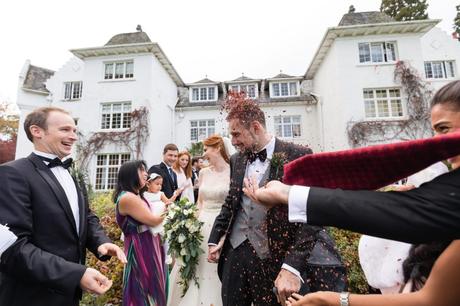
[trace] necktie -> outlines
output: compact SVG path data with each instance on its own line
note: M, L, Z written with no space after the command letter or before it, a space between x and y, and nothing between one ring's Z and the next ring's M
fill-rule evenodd
M63 163L58 157L52 159L41 156L38 155L41 160L48 162L48 167L51 168L59 166L64 167L62 168L67 169L72 165L73 159L71 158L66 159Z
M169 173L171 177L174 184L175 185L177 184L176 177L176 175L172 169L172 168L167 169L169 170Z
M267 153L266 149L264 149L258 153L250 152L247 153L247 157L249 162L252 163L258 158L261 162L265 162L265 161L267 158Z

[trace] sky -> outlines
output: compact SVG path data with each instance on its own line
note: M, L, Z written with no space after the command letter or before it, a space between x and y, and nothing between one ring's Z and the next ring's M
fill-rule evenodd
M0 101L15 103L19 74L27 58L34 65L58 71L72 56L68 49L104 46L112 36L120 33L135 32L139 23L152 40L159 44L185 83L191 83L207 77L215 81L232 80L243 75L254 78L269 78L281 72L292 75L304 75L327 29L336 26L352 3L358 12L379 10L381 0L236 0L229 1L215 0L132 0L128 1L112 0L40 0L6 0L0 2ZM450 35L456 13L455 6L460 4L460 0L428 0L429 5L428 12L430 19L442 19L439 26Z

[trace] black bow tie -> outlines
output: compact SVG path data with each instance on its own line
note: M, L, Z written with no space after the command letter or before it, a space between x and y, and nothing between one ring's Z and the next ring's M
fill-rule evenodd
M73 161L72 157L67 159L63 162L57 157L53 159L48 158L38 155L38 157L44 161L48 162L48 167L51 168L59 166L63 167L64 169L68 169L71 165Z
M267 153L266 149L264 149L258 153L250 152L247 153L247 157L249 162L252 163L258 158L261 162L265 162L265 161L267 158Z

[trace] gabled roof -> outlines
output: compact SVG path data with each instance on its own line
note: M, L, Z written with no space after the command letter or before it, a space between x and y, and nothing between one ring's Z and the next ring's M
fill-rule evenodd
M389 16L384 13L377 11L372 11L368 12L362 12L350 13L344 14L338 26L346 26L362 24L374 24L381 23L396 22L393 18Z
M115 45L131 44L138 43L151 43L151 41L147 34L144 32L134 32L132 33L124 33L118 34L112 37L104 46Z
M218 82L216 82L211 80L206 77L207 78L201 79L203 80L195 81L197 82L187 84L188 86L201 85L215 85L220 83Z
M259 79L254 79L243 75L243 76L240 77L230 81L226 81L225 83L230 84L249 83L253 83L262 81Z
M313 79L323 60L326 56L331 46L334 42L336 38L349 37L355 37L373 35L384 35L405 34L410 33L417 34L415 33L424 34L430 30L442 20L438 19L434 20L420 20L396 22L348 25L329 28L326 32L305 74L305 79ZM354 15L358 13L350 13Z
M300 79L304 78L302 76L298 77L299 76L293 76L282 73L279 73L279 74L271 78L267 78L267 80L271 81L274 80L291 79Z
M50 93L45 86L45 82L52 76L53 76L55 72L51 70L37 66L29 65L29 66L22 88L26 90L38 91L44 93Z
M98 47L75 49L70 50L75 56L83 60L90 57L109 56L113 56L120 55L129 56L129 54L144 53L151 53L155 56L177 86L185 86L183 81L166 55L158 44L159 43L151 42L146 33L142 32L136 32L134 33L124 33L113 36L105 46Z

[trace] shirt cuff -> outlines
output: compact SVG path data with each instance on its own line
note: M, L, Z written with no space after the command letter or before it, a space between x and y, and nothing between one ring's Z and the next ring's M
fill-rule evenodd
M307 223L307 202L309 194L310 188L309 187L295 185L290 188L288 199L289 215L289 221L294 222Z
M300 274L301 273L294 268L284 263L283 264L281 268L286 270L294 274L299 278L302 283L304 283L304 281Z
M208 246L217 246L217 244L213 243L208 243Z

